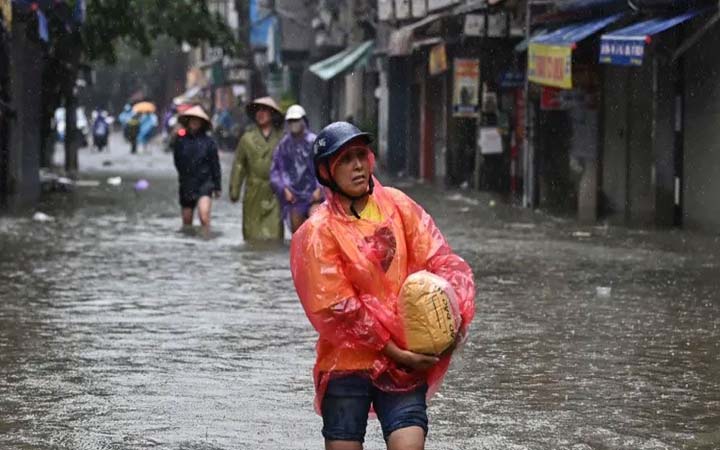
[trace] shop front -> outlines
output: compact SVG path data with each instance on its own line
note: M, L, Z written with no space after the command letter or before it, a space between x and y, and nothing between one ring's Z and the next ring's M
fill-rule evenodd
M613 15L559 26L537 34L530 39L528 50L528 106L528 145L534 164L524 166L529 170L534 170L535 174L526 174L526 179L537 179L536 201L540 206L560 212L576 213L582 223L594 223L597 219L599 200L598 189L600 168L600 107L602 100L602 81L597 60L599 41L596 34L622 20L623 14Z

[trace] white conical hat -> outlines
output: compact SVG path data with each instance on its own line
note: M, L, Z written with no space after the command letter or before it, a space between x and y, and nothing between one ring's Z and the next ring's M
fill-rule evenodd
M185 118L194 117L199 118L209 123L211 122L210 119L201 106L197 105L188 109L179 115L180 118Z
M288 120L298 120L306 117L306 112L302 106L296 104L289 107L286 114L285 119Z

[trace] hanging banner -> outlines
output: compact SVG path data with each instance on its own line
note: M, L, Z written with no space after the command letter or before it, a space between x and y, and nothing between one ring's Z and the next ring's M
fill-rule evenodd
M429 56L429 71L430 75L436 75L444 72L448 69L447 60L446 50L444 44L439 44L431 48Z
M483 155L499 154L503 153L503 147L502 136L499 129L496 127L481 127L478 136L478 145Z
M480 62L478 59L454 59L453 102L453 117L477 117L479 112L479 94Z
M530 43L528 50L528 79L538 84L566 89L572 89L572 48L568 46L554 46Z
M2 14L2 18L6 29L9 30L11 29L12 21L12 7L11 0L0 0L0 13Z

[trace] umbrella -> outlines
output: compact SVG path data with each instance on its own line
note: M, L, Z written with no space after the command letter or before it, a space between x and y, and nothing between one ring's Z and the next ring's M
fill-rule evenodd
M156 107L153 103L145 101L144 102L140 102L134 105L132 109L134 113L152 113L156 112Z

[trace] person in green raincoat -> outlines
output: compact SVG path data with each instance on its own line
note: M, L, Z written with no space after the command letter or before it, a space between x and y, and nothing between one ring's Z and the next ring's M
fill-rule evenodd
M255 123L242 136L237 147L231 173L229 194L232 202L239 201L242 185L245 184L245 191L243 201L243 236L246 241L271 240L282 240L284 236L280 205L270 185L270 170L274 152L283 134L280 124L282 123L282 114L276 102L271 97L262 97L248 104L246 108L248 114Z

